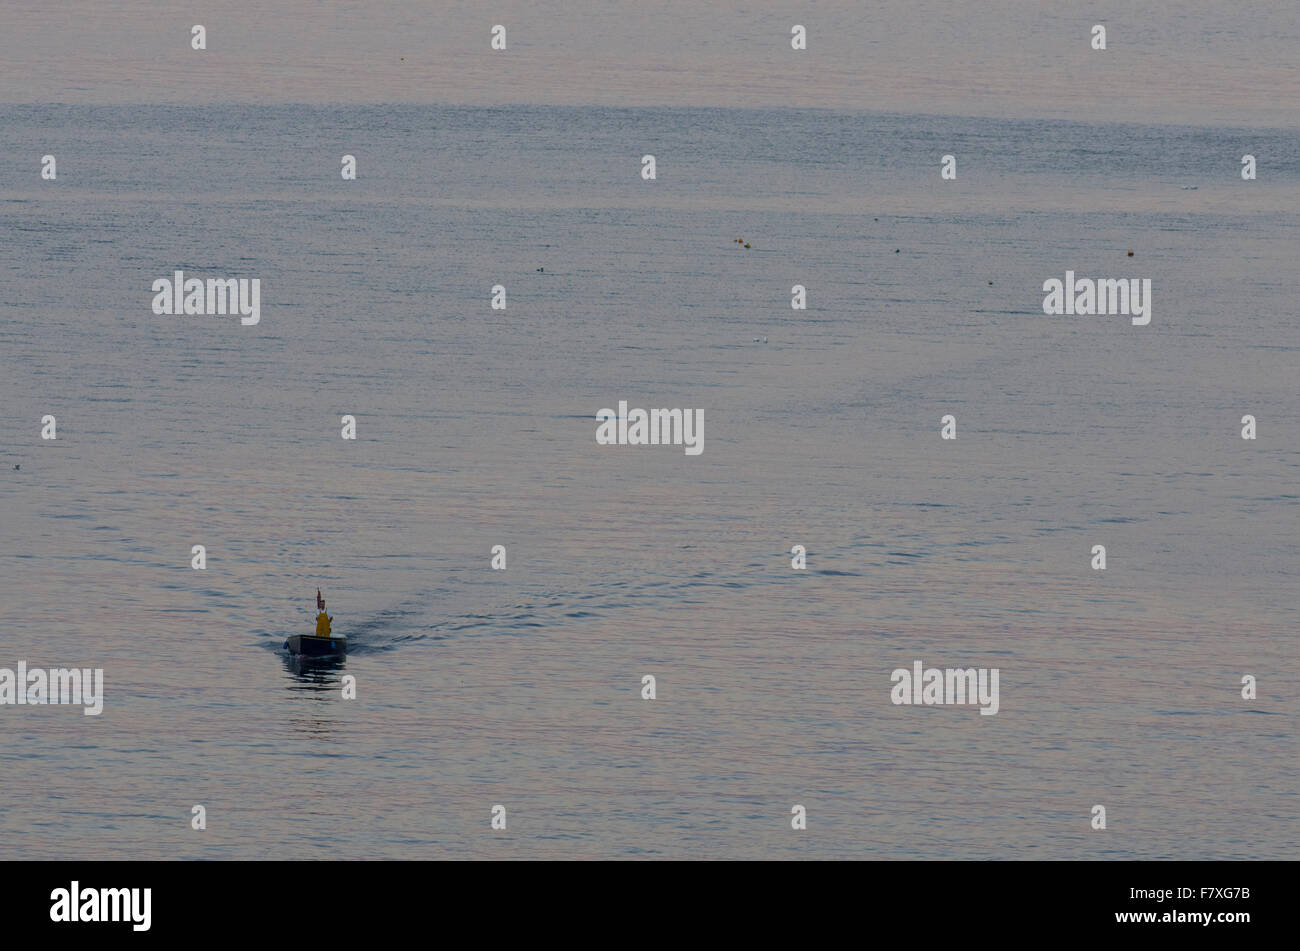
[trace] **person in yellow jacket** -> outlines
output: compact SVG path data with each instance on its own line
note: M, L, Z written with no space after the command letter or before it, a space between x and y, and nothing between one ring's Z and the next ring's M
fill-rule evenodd
M315 634L319 637L331 637L331 618L325 613L325 605L319 589L317 595L317 604L319 612L316 621L316 629Z

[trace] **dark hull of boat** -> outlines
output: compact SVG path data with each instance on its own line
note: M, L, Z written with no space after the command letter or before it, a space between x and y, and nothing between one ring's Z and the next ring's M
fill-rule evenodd
M338 656L346 653L346 638L341 636L323 637L318 637L314 635L294 635L289 637L286 643L290 653L306 656Z

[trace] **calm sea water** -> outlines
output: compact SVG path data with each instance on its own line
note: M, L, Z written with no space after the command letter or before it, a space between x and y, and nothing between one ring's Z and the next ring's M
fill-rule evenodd
M798 110L206 105L202 106L0 106L0 665L104 667L106 707L97 719L70 707L0 708L0 858L377 858L475 857L1286 858L1297 850L1296 652L1298 413L1295 271L1300 234L1300 132ZM1001 712L891 705L889 671L914 662L1001 669ZM153 316L151 283L175 271L262 279L262 320ZM706 449L596 447L594 413L618 404L704 408ZM1152 279L1153 321L1042 315L1043 280L1078 275ZM310 630L317 586L352 646L341 668L298 671L279 648L288 634ZM958 156L958 181L939 182L942 154ZM43 153L58 156L58 182L37 177ZM1243 153L1259 157L1260 180L1239 179ZM809 808L808 831L789 830L791 804ZM339 179L342 154L358 156L358 181ZM357 416L359 440L340 440L340 415ZM508 807L509 832L488 828L495 803ZM791 545L808 547L808 571L790 570ZM38 438L44 413L58 417L58 441ZM207 571L189 569L191 544L207 546ZM1259 699L1240 699L1241 675L1259 677ZM1089 570L1092 545L1107 545L1108 570ZM1109 829L1088 829L1093 804L1107 806ZM658 181L638 177L644 153L657 155ZM808 311L789 308L794 283L808 286ZM945 413L958 417L958 441L938 438ZM507 546L508 570L488 569L494 544ZM1259 418L1257 442L1238 435L1245 413ZM207 831L188 828L193 804L207 807ZM496 283L508 287L508 311L488 307ZM645 673L658 677L658 700L639 699ZM356 676L358 699L339 699L342 675Z

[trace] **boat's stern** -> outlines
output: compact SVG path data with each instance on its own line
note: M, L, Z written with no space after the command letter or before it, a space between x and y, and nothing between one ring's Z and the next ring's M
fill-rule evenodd
M286 642L287 648L291 654L298 654L306 656L334 656L346 654L346 637L341 636L291 635Z

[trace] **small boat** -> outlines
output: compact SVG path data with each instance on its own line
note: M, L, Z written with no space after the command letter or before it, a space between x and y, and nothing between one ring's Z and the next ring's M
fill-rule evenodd
M340 656L346 654L346 637L332 634L332 618L326 613L323 599L318 588L317 597L317 607L316 630L314 634L292 635L284 642L284 646L291 654L311 657Z
M311 635L292 635L285 641L285 646L290 653L306 656L338 656L346 653L346 637L338 635L321 636Z

